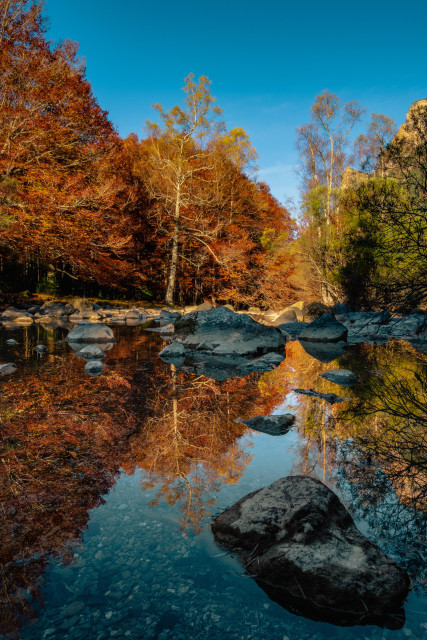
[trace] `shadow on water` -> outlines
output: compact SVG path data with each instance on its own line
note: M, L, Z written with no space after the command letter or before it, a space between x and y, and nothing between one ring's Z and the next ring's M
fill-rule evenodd
M358 345L329 363L313 358L298 342L287 344L287 359L273 371L217 381L168 366L157 357L162 340L141 330L115 327L117 342L105 357L106 369L101 376L90 378L84 374L84 362L73 355L65 344L58 344L65 332L30 328L13 334L20 345L6 348L5 341L9 334L1 333L0 351L4 361L16 361L19 371L2 380L0 478L2 536L0 542L2 585L0 596L1 633L14 633L35 615L34 606L40 596L40 578L52 556L64 563L73 561L73 547L88 525L88 512L100 504L123 470L128 476L141 469L141 488L152 493L151 505L163 503L178 507L180 526L201 532L214 509L217 491L244 478L253 456L247 434L252 432L236 420L283 411L289 405L296 418L293 473L312 475L329 484L340 496L366 534L408 570L420 592L426 585L426 514L427 510L426 457L426 357L402 342L379 347ZM350 391L318 377L333 368L348 368L358 375L358 382ZM318 398L291 394L296 387L343 395L351 400L333 405ZM304 614L304 602L294 603L262 585L270 596L294 613ZM38 356L32 349L41 342L50 348L47 356ZM401 617L384 626L401 627Z

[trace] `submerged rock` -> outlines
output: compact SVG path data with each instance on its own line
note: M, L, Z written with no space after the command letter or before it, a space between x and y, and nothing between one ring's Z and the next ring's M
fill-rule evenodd
M299 336L299 341L324 342L336 342L345 340L348 332L347 328L340 322L335 319L332 315L325 314L307 325L302 331Z
M107 342L111 342L115 341L113 332L111 328L103 324L93 324L89 322L81 322L71 330L65 339L66 342L81 342L86 343Z
M293 389L294 393L315 397L322 399L331 404L334 404L347 401L350 401L350 398L341 397L333 393L324 393L316 391L312 389Z
M105 367L104 363L98 360L91 360L86 363L85 367L85 371L88 375L92 376L96 376L100 374L101 374Z
M357 383L357 377L354 373L349 370L345 369L338 369L334 370L328 371L319 376L331 382L338 384L342 386L351 386Z
M269 435L277 436L286 434L288 432L295 422L295 416L291 414L284 414L280 415L274 415L258 416L245 420L241 420L235 421L241 423L257 431L265 433Z
M237 549L241 560L247 570L271 597L294 612L318 620L323 620L342 625L375 623L396 625L395 619L390 620L406 599L410 586L410 578L400 567L358 531L350 515L334 493L318 480L303 476L283 478L264 488L249 494L217 517L211 527L217 542L231 550Z
M39 344L34 347L34 351L35 351L40 354L46 353L48 350L48 348L44 345Z
M184 316L175 322L175 335L179 337L187 350L196 350L202 343L205 350L211 351L215 355L226 355L243 356L261 354L280 349L284 346L285 340L279 329L263 325L255 321L246 314L238 314L225 307L218 307L203 311L195 311Z

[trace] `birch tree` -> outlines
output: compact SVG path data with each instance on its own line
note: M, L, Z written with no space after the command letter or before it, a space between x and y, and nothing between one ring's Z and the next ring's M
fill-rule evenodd
M166 295L165 299L167 304L173 304L179 253L179 247L185 209L192 205L200 204L199 200L206 198L206 189L196 189L196 183L208 180L207 174L213 167L215 153L212 144L225 130L224 123L218 120L223 111L214 105L215 99L210 92L210 82L206 76L201 76L196 83L192 73L185 78L185 107L174 106L170 111L165 111L161 105L153 105L157 111L161 125L151 122L146 123L149 136L146 161L147 171L145 178L153 197L157 199L162 210L162 214L172 225L172 233ZM197 239L211 250L208 242L201 237Z

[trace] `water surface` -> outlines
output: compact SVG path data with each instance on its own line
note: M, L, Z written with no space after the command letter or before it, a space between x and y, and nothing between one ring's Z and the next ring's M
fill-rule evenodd
M86 376L83 362L62 340L67 330L48 331L35 326L0 332L0 362L16 362L17 373L0 379L2 396L1 509L2 534L0 545L3 585L0 597L1 637L70 639L91 638L257 639L354 638L380 640L387 638L427 638L426 575L426 357L402 341L380 346L357 345L327 364L311 357L298 342L288 343L286 360L274 371L218 381L163 363L157 355L163 344L160 337L139 327L113 327L118 342L106 353L104 373L97 377ZM294 615L270 600L254 580L246 576L240 563L216 545L209 528L212 517L250 492L288 474L307 474L323 480L336 492L352 514L360 530L408 570L415 586L405 606L406 623L396 631L368 625L343 628ZM253 431L235 420L285 411L296 414L296 425L285 435L276 437ZM350 390L318 378L326 369L349 368L357 374L359 383ZM349 401L332 406L319 399L295 394L295 387L337 393ZM35 344L46 344L49 353L40 356L33 351ZM14 337L19 345L6 345Z

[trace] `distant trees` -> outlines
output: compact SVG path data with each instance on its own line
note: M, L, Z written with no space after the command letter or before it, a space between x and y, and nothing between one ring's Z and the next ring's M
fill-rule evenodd
M381 114L373 114L364 134L359 135L354 142L354 152L351 156L351 131L364 112L354 101L341 108L338 96L326 92L317 97L313 105L311 121L297 130L297 140L302 162L302 196L303 220L300 235L294 247L297 264L293 280L305 293L305 297L320 298L328 304L344 300L354 306L374 307L386 305L395 309L407 310L424 303L427 298L427 206L427 101L420 101L411 107L407 121L397 134L393 120ZM352 160L359 162L363 173L348 167Z
M346 259L340 274L349 298L356 304L361 304L363 297L373 305L387 305L397 310L409 310L426 303L427 297L427 105L415 103L409 112L407 121L401 131L382 152L376 171L377 175L358 187L348 190L343 199L343 208L346 221L343 247Z
M338 219L338 197L341 178L345 168L349 161L349 137L352 130L361 117L364 111L357 102L349 102L342 105L339 97L326 91L316 97L311 109L311 120L297 129L297 144L302 163L301 174L302 179L303 207L306 228L298 248L304 274L303 281L310 283L310 296L319 297L328 305L339 297L340 291L332 281L331 274L337 266L337 257L334 250Z

